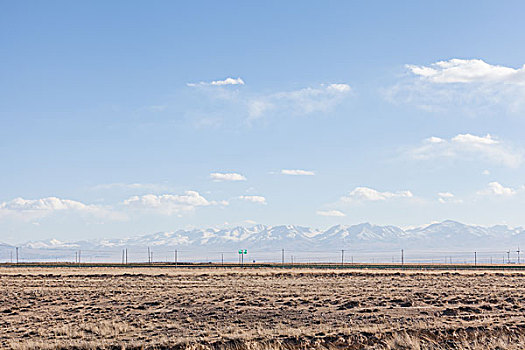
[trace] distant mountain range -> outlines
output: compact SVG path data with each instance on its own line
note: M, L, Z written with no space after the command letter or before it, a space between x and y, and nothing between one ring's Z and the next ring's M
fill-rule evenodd
M521 243L525 248L525 229L521 227L513 228L503 225L487 227L468 225L448 220L443 222L406 230L395 226L380 226L367 223L347 226L337 225L325 230L319 230L295 225L277 226L256 225L249 227L237 227L225 229L205 229L179 230L171 232L162 232L125 239L108 239L65 242L54 239L28 242L19 246L21 249L38 251L53 250L120 250L127 248L177 249L219 251L236 251L237 249L274 250L284 249L300 251L331 251L344 249L353 250L365 249L379 251L383 250L404 249L432 250L439 249L457 250L468 249L515 249ZM5 244L0 244L0 251L14 248Z

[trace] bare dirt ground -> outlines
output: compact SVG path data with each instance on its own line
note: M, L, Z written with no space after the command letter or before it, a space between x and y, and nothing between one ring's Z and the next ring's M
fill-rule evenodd
M287 349L525 349L525 273L472 272L345 271L260 269L256 270L230 269L210 269L188 270L181 269L61 268L0 268L0 348L21 349Z

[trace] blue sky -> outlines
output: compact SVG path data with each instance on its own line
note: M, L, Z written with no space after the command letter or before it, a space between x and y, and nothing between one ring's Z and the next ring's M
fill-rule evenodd
M525 69L525 25L520 16L525 9L523 2L444 1L434 2L267 1L251 2L90 1L6 2L0 4L0 96L0 241L13 242L54 237L65 240L102 237L119 237L181 228L261 224L298 224L322 228L336 224L372 223L411 226L449 219L484 225L500 224L525 225L521 209L525 203Z

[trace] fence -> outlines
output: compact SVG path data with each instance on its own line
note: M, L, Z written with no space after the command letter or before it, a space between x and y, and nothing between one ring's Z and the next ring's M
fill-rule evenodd
M425 264L473 264L485 265L518 264L522 263L519 250L480 250L476 251L412 250L408 249L388 250L354 249L326 250L304 250L284 248L280 249L248 249L246 254L242 254L242 264L259 263L277 263L312 264L319 263L342 264L362 263L369 264L408 264L412 263ZM105 249L87 249L65 248L56 249L40 248L23 248L11 247L0 250L0 263L58 262L63 263L195 263L225 263L230 264L241 263L241 256L238 250L219 250L215 251L202 249L170 249L163 247L138 247L134 246Z

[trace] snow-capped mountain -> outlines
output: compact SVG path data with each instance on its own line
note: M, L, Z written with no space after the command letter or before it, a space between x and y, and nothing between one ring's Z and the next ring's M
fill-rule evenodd
M80 246L78 243L71 243L65 242L55 239L48 239L50 240L35 241L31 241L24 244L24 247L28 248L39 249L48 249L69 248L76 248Z
M307 248L316 242L311 238L320 232L304 227L291 225L289 226L274 226L257 225L250 227L242 227L240 226L228 229L196 229L187 231L181 230L170 232L163 232L122 240L112 240L100 241L105 247L116 246L169 246L174 247L178 246L183 247L212 247L215 249L229 249L238 247L249 248L270 248L294 245L292 246Z
M408 233L400 228L393 226L378 226L367 223L348 226L337 225L330 228L315 238L316 240L321 246L332 247L340 247L342 246L349 247L357 245L367 245L365 246L375 245L384 246L385 243L391 244L395 244L399 243L408 237Z
M77 249L107 251L119 251L125 248L142 248L147 247L173 249L197 249L201 251L236 250L240 248L275 251L283 249L302 251L331 251L339 249L357 250L361 249L390 250L403 248L418 249L504 249L525 246L525 229L519 227L513 228L503 225L489 227L468 225L449 220L443 222L410 229L404 229L394 226L382 226L365 223L347 226L337 225L323 231L295 225L277 226L257 225L249 227L236 227L225 229L210 228L206 229L178 230L170 232L160 232L131 238L94 240L71 242L65 242L54 239L29 242L19 246L26 250L73 250ZM13 248L6 245L1 247L7 249Z
M427 242L436 247L475 248L490 248L519 245L520 241L525 240L525 231L522 227L514 228L510 228L505 225L498 225L490 227L468 225L449 220L443 222L429 225L425 227L407 230L407 233L415 243Z

